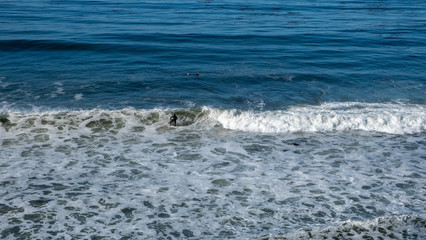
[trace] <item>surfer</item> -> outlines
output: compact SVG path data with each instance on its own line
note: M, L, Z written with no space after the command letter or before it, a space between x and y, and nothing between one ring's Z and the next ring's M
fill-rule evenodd
M176 115L177 114L172 114L174 115L170 117L169 125L173 125L172 124L175 126L176 126L176 122L178 118Z

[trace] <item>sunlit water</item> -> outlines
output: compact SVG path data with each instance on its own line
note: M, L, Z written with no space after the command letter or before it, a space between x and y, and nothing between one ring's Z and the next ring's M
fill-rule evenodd
M426 7L423 1L313 2L289 1L144 1L1 1L0 7L0 239L331 239L426 239L425 187L426 183L426 127L425 60ZM177 127L167 125L173 112L179 117Z

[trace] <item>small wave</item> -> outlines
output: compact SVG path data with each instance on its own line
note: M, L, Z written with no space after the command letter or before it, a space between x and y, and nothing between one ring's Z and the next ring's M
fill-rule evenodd
M285 111L268 111L262 112L231 110L207 109L210 113L209 117L214 119L221 123L227 129L243 131L269 133L302 132L322 132L345 131L365 131L380 132L392 134L411 134L424 132L426 128L426 110L424 106L420 105L396 104L368 103L326 103L319 106L301 106L293 107Z
M98 48L100 47L99 43L98 45L86 43L82 43L63 41L41 40L23 40L6 40L0 41L0 50L9 51L33 50L41 51L56 51L73 50L71 51L80 50L89 50L94 48Z
M370 220L360 221L348 221L329 227L321 229L303 230L299 230L298 232L284 236L275 236L271 239L424 239L426 236L426 219L421 216L393 216L391 217L382 217Z
M123 53L138 53L158 53L168 51L161 47L150 46L149 48L142 46L125 44L115 43L101 43L103 42L92 43L75 41L55 40L45 40L23 39L13 39L11 40L0 40L0 50L3 51L89 51L94 52L109 53L114 52Z

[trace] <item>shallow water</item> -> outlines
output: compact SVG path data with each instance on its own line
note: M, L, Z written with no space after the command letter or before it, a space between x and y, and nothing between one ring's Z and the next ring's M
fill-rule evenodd
M359 131L337 132L293 132L273 133L247 132L227 129L211 118L212 110L193 110L178 114L189 116L181 120L186 126L170 127L165 124L168 115L167 111L159 110L145 111L128 109L119 111L107 111L101 110L10 115L3 132L1 156L9 161L2 162L2 211L7 221L3 222L3 237L27 237L38 236L60 238L83 238L87 236L116 239L124 237L135 238L242 238L273 237L294 238L312 236L337 237L341 235L351 237L369 236L423 238L425 231L424 206L424 161L426 139L424 133L400 135Z

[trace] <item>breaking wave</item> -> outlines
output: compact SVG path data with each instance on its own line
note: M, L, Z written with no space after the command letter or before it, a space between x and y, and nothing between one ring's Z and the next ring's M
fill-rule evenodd
M318 106L296 106L285 110L256 112L251 110L223 109L208 107L192 109L161 109L139 110L135 109L107 110L96 109L92 110L70 111L53 111L28 113L9 111L4 110L0 115L0 122L3 127L0 131L21 131L29 128L50 127L55 131L70 131L78 130L82 132L106 132L117 133L121 131L130 131L152 127L161 129L167 126L168 118L173 112L179 116L179 125L188 127L192 126L203 129L217 127L237 131L265 133L312 132L340 132L359 131L378 132L392 134L412 134L426 132L426 108L421 105L395 104L363 103L326 103Z
M216 120L222 124L224 128L244 131L268 133L303 132L320 132L343 131L367 131L380 132L394 134L411 134L424 132L426 128L426 110L424 106L418 105L397 104L363 103L326 103L319 106L303 106L293 107L284 111L270 111L262 112L231 110L226 110L210 109L210 117Z

